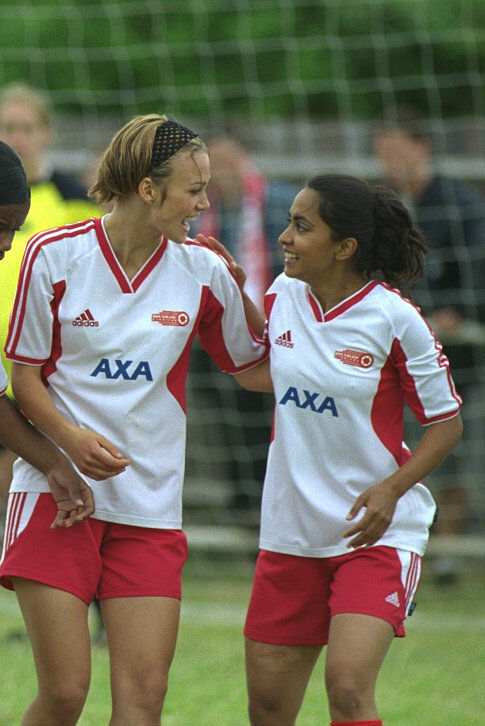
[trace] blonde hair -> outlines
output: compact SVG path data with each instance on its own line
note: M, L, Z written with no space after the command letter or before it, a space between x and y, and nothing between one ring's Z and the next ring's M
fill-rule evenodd
M47 95L40 91L24 83L14 83L4 87L0 92L0 108L10 102L19 102L24 104L30 106L36 115L39 122L43 127L50 129L52 125L52 116L51 107Z
M197 151L207 149L203 141L197 137L191 140L172 156L155 168L151 168L154 141L157 128L168 120L167 116L158 114L148 114L134 117L118 131L105 151L100 163L97 180L87 194L99 204L105 204L117 197L122 197L136 192L139 184L145 177L149 177L162 186L172 172L173 159L180 153L188 152L192 155Z

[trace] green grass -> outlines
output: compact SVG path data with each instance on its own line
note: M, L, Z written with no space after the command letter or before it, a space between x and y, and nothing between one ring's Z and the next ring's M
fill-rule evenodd
M425 578L418 594L418 607L408 623L408 636L403 640L395 640L384 665L379 682L378 695L381 716L386 726L443 726L447 724L478 726L483 723L483 676L485 665L485 573L465 573L459 584L441 589ZM247 726L242 634L241 630L250 589L251 566L228 565L216 560L209 566L201 564L194 558L186 567L183 610L179 641L171 675L163 722L164 726ZM14 629L22 628L22 621L14 594L0 590L0 726L16 726L35 689L35 677L28 641L20 640L6 643L3 637ZM93 684L80 722L80 726L102 726L108 723L110 710L108 667L108 655L105 648L93 647ZM325 726L329 721L323 679L324 659L323 655L314 672L298 722L298 726Z

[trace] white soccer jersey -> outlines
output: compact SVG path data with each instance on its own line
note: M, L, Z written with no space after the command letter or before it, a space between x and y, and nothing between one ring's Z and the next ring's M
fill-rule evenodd
M428 326L414 306L386 285L373 281L325 314L305 283L283 275L275 280L265 299L271 350L271 371L275 395L274 427L263 493L260 547L269 550L308 557L331 557L349 552L342 534L353 524L345 518L356 499L363 491L392 474L411 454L403 443L403 403L405 398L419 421L424 425L456 416L461 402L451 379L448 362ZM434 501L425 485L417 484L399 500L392 523L379 543L423 554L435 510Z
M99 482L88 480L94 492L96 507L95 517L103 520L157 528L179 528L181 524L181 500L186 438L185 383L192 340L198 334L202 344L221 369L234 374L266 358L268 348L247 329L240 291L221 256L191 240L179 245L165 238L136 276L128 281L111 248L99 218L37 234L26 247L6 347L7 357L21 363L41 365L48 390L59 411L78 426L96 431L108 438L131 462L123 474ZM16 462L12 491L49 491L45 477L20 459Z
M8 386L8 377L6 372L0 360L0 395L4 394Z

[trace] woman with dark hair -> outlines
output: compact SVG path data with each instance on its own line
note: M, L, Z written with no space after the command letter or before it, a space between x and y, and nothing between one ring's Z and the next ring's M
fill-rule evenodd
M375 700L375 686L380 668L394 635L402 638L420 576L422 559L435 511L433 499L421 480L445 458L461 436L460 402L439 344L418 310L401 293L420 275L426 251L425 242L399 199L387 187L372 187L359 179L335 174L316 176L298 193L291 208L288 226L279 238L285 257L285 269L266 293L265 304L271 361L236 377L243 386L256 390L275 390L275 418L263 493L260 549L245 630L250 719L253 726L294 725L310 675L323 646L327 644L326 683L332 726L380 726ZM426 431L412 454L403 443L403 408L405 400Z
M44 474L48 485L57 503L57 512L53 511L52 528L70 526L86 519L95 509L91 490L75 471L68 460L56 446L32 426L28 422L5 393L9 379L0 361L0 443ZM6 142L0 141L0 261L10 251L15 234L26 220L30 207L30 189L22 163L17 153ZM4 541L5 547L10 533L7 531Z

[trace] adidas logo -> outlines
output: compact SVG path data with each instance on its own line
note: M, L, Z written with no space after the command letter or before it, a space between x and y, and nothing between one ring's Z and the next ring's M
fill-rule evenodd
M290 348L294 347L294 345L292 341L291 340L291 331L289 330L284 333L276 338L274 342L279 345Z
M385 597L385 601L393 605L398 608L400 607L400 603L398 594L399 593L395 592Z
M98 327L99 323L94 318L90 310L86 309L83 313L75 318L72 322L72 326L91 327Z

